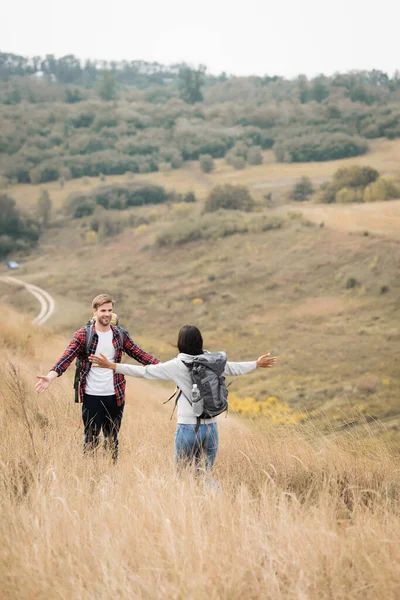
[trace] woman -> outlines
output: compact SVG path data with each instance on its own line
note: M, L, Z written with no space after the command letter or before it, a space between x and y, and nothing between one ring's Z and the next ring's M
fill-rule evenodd
M196 356L204 353L202 336L200 331L196 326L186 325L179 330L177 346L179 353L177 357L169 361L152 365L142 366L112 363L103 354L90 356L89 360L97 367L108 368L125 375L155 380L171 380L177 385L181 392L177 401L178 410L175 440L175 458L178 463L190 463L194 457L197 470L204 456L206 469L212 471L218 448L218 438L217 417L205 419L201 419L199 426L190 401L192 386L192 381L189 369L184 363L190 364ZM231 376L243 375L251 372L258 368L268 368L273 366L277 359L266 354L259 357L256 361L244 362L226 362L224 375Z

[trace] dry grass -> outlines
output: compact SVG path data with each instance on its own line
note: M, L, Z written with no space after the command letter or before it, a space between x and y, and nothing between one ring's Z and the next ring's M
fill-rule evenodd
M370 436L326 437L302 427L259 430L231 416L220 421L221 445L215 475L223 488L219 493L193 478L190 471L178 478L172 460L174 424L169 422L170 408L160 404L166 392L156 385L130 381L127 406L121 436L121 459L114 468L102 454L82 460L80 407L73 404L69 376L57 381L46 396L35 397L32 381L40 358L17 352L1 352L0 416L4 431L0 439L0 587L3 600L36 599L167 599L294 599L396 599L400 592L399 507L400 477L397 458L386 445ZM47 335L49 356L60 342ZM9 360L20 373L17 377L7 364Z

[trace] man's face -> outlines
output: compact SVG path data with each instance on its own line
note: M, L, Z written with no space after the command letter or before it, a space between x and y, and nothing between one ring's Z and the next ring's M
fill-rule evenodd
M93 313L97 322L103 326L106 326L110 324L113 312L113 307L112 302L101 305L97 309L93 309Z

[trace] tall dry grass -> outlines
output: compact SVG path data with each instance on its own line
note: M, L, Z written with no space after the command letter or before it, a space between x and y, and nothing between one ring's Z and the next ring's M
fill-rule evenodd
M114 467L101 450L96 457L82 457L82 432L79 406L74 405L70 378L64 376L44 395L36 397L33 387L37 364L46 358L48 366L52 363L51 340L48 336L49 356L34 356L31 350L17 344L14 350L1 351L0 412L0 596L6 600L32 599L99 600L112 598L127 599L303 599L398 598L400 594L400 511L399 500L400 482L399 459L389 448L365 433L346 437L322 437L298 426L290 430L269 428L263 432L231 416L220 421L220 447L215 474L222 487L218 491L188 472L177 475L172 458L174 424L169 421L170 410L159 401L166 393L157 387L130 381L127 406L121 433L120 462Z

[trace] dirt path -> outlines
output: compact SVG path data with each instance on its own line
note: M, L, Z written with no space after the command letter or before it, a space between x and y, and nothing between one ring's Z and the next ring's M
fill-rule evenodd
M32 321L33 324L43 325L52 315L55 309L55 303L53 297L48 292L37 286L26 282L11 276L1 276L0 280L8 284L22 286L37 299L40 305L40 311Z

